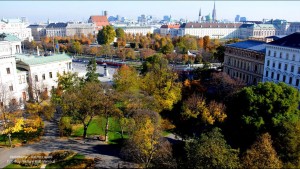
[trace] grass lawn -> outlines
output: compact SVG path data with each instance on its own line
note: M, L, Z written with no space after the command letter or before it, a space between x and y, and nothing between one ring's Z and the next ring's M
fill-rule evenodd
M10 164L7 166L3 168L6 169L17 169L15 168L19 169L17 168L24 169L30 169L28 168L33 169L40 169L40 166L34 167L27 167L16 164Z
M0 135L0 147L4 146L7 147L8 146L9 147L10 146L8 137L5 135ZM20 144L22 141L20 141L20 140L16 138L12 138L12 145Z
M105 132L106 119L104 117L100 117L98 116L94 118L90 124L87 130L87 136L98 135L104 136ZM109 131L108 133L109 143L113 144L117 144L116 143L115 141L121 139L121 132L119 123L117 119L113 118L109 118ZM83 133L83 128L82 124L76 124L78 125L73 125L73 130L71 136L76 137L82 137ZM126 134L124 137L127 138Z
M79 154L77 154L73 156L72 157L67 159L63 161L55 162L57 163L48 164L46 167L46 169L53 169L62 168L60 169L67 168L92 168L94 164L94 161L92 159L88 159L84 157L86 156Z

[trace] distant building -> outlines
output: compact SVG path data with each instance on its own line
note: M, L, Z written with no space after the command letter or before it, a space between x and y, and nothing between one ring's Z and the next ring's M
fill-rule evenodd
M96 27L94 23L68 23L66 27L66 36L75 36L73 35L81 36L82 34L86 36L88 36L88 34L96 35L95 34L99 32L96 31Z
M121 26L115 25L115 27L114 25L115 29L120 28L122 28L126 34L131 34L135 35L138 34L147 35L147 33L153 33L156 28L152 26L137 26L139 25L131 26Z
M283 82L292 86L300 90L300 37L300 33L298 32L279 39L271 42L266 45L266 57L264 66L264 70L263 81L271 81L276 83Z
M45 37L46 35L46 26L48 25L37 24L33 24L31 25L30 25L26 28L30 28L31 30L32 35L34 40L36 41L40 41L42 37Z
M260 38L264 38L268 36L272 36L276 35L276 33L277 27L275 25L271 24L256 24L250 23L252 24L245 24L241 25L240 29L241 33L241 38L244 39L251 37Z
M94 16L90 16L89 21L88 19L88 23L94 23L96 27L96 30L100 30L105 26L110 25L108 21L107 16L103 16L95 15Z
M1 19L0 22L0 34L3 33L10 34L16 36L21 40L23 41L25 40L29 40L29 41L33 40L32 34L30 28L27 28L29 24L26 20L26 18L20 18L22 19L17 18L19 19Z
M208 23L210 22L200 23L190 22L188 23L183 23L180 27L178 31L178 36L190 35L194 36L199 37L209 36L214 39L222 39L239 38L240 36L239 27L243 24L241 23Z
M160 28L160 34L164 36L169 34L170 36L171 34L171 37L177 36L179 28L180 28L180 25L178 24L171 24L167 25L162 25Z
M247 20L247 18L245 17L240 17L240 22L246 22Z
M59 36L63 37L67 36L66 31L67 33L66 29L67 31L67 23L50 23L50 24L46 26L46 36L50 37L54 37Z
M235 22L240 22L240 15L236 15L235 20Z
M212 21L215 22L217 21L216 13L215 2L214 0L214 7L212 13Z
M246 41L240 42L232 44L229 44L225 46L224 66L223 71L233 78L239 79L245 82L246 84L251 85L255 85L263 80L264 65L265 55L265 42L259 41L248 40Z

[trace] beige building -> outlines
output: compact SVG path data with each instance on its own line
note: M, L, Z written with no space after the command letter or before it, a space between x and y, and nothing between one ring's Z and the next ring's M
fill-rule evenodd
M260 41L248 40L246 41L240 42L232 44L226 45L225 47L224 66L223 71L233 78L243 80L246 84L250 85L254 85L263 80L264 65L265 53L265 44L267 43Z
M89 34L96 35L94 34L98 33L96 29L96 25L92 23L68 23L66 27L66 36L75 36L73 35L81 36L79 35L84 34L86 37Z

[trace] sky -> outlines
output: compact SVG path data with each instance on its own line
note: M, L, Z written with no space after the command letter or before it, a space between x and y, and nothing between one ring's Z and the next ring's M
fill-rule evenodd
M0 18L11 18L26 17L30 23L36 23L45 22L49 19L54 22L79 21L87 21L90 15L101 15L104 10L108 11L108 16L114 16L119 15L131 19L135 19L142 14L151 15L156 18L162 19L164 15L170 15L175 19L183 18L192 21L197 21L200 7L203 15L213 14L212 12L214 1L203 1L197 0L199 1L0 1L1 8L0 13ZM216 1L216 11L217 19L227 19L233 22L236 15L244 16L249 20L276 19L284 19L291 22L296 21L300 21L300 1L226 1Z

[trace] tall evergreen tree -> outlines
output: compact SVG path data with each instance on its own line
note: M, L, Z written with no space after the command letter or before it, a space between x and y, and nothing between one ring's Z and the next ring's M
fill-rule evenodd
M87 69L86 77L85 81L88 82L99 82L97 83L101 82L98 80L98 74L96 72L97 68L97 64L95 58L94 58L90 60L87 66L87 67L86 71Z

